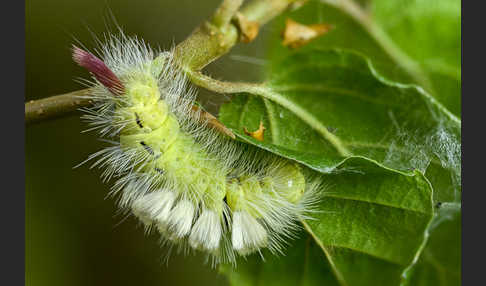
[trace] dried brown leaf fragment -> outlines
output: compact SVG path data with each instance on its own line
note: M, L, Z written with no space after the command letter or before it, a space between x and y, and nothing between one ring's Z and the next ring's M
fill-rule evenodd
M244 133L254 138L259 141L263 141L264 139L264 132L266 129L264 126L262 121L260 121L260 123L259 128L255 131L252 132L248 131L246 127L244 127Z
M305 25L297 22L287 17L284 30L282 31L282 35L283 39L282 44L291 48L295 49L307 44L314 39L328 32L332 27L331 25L327 24L319 24Z
M257 37L259 30L259 23L255 21L249 21L244 15L240 13L236 13L234 19L237 26L240 32L240 41L244 43L248 43L252 41Z

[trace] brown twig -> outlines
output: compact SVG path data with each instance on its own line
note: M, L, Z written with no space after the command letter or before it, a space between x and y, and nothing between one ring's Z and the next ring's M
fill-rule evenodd
M91 105L91 100L86 96L89 95L90 89L84 89L68 93L45 98L38 100L34 100L30 101L25 104L25 123L30 124L53 118L64 116L77 110L77 109Z

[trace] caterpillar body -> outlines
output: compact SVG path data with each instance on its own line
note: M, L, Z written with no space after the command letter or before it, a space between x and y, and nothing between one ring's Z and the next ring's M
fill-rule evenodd
M90 156L88 160L100 157L93 165L105 169L102 175L105 180L116 179L111 192L120 194L120 206L140 219L149 231L155 229L160 233L163 243L175 245L184 250L202 250L212 257L214 263L226 262L234 263L236 254L244 256L267 247L272 252L281 252L288 238L294 236L298 220L304 218L317 200L318 183L306 175L304 169L295 163L231 139L212 128L204 118L200 109L194 110L195 92L176 63L171 51L155 52L142 41L122 35L110 38L102 48L101 59L77 47L73 47L73 59L93 74L94 80L91 96L94 103L93 107L86 108L84 117L101 136L111 138L112 145Z

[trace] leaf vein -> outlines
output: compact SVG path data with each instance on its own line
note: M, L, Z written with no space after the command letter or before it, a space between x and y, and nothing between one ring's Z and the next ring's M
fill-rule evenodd
M330 197L338 199L348 200L355 201L363 203L368 203L377 205L387 207L398 209L406 211L418 213L426 215L430 215L431 214L424 211L421 211L417 209L405 208L407 207L393 205L384 203L385 202L380 202L368 200L352 197L348 197L338 196L330 194L326 194L325 197Z

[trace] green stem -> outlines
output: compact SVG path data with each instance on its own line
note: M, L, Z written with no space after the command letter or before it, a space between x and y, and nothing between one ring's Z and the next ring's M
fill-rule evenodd
M280 14L289 7L289 5L298 1L296 0L265 0L261 1L253 1L241 9L241 13L245 16L247 20L252 21L258 22L260 26L266 23L272 19Z
M185 40L176 46L175 53L175 57L178 61L180 65L192 70L200 70L213 61L229 51L237 42L238 38L238 32L237 27L230 22L233 17L240 7L243 1L241 0L224 0L220 6L218 7L210 21L206 21L201 25Z
M215 12L212 19L212 23L217 27L223 27L227 26L230 22L232 18L238 10L243 2L243 0L224 0L223 2L218 8Z
M238 41L239 35L239 29L236 24L230 21L229 16L233 17L240 5L239 1L231 1L225 0L222 4L216 11L211 21L207 21L199 27L185 40L178 45L175 50L175 56L178 60L180 65L185 69L189 69L195 71L200 71L207 65L228 52ZM243 7L240 12L243 17L250 21L257 22L260 26L266 23L287 9L295 0L253 0Z

